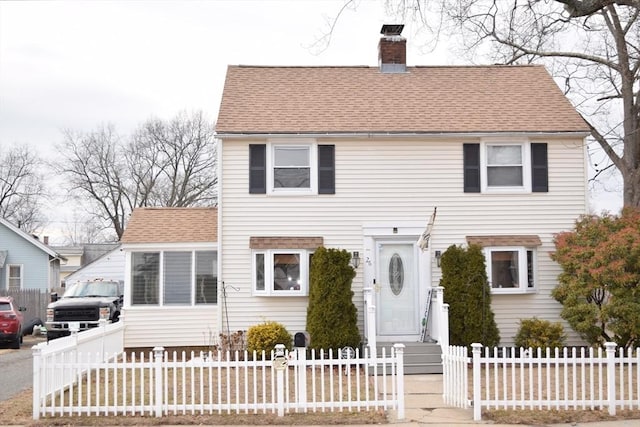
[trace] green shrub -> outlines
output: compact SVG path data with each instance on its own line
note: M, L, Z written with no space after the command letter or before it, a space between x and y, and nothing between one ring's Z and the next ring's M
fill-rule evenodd
M449 328L451 345L468 346L475 342L491 347L498 345L500 338L499 333L491 306L491 295L486 274L485 260L481 246L471 244L468 248L452 245L443 254L441 260L442 277L439 284L444 288L444 301L449 304Z
M254 351L258 352L258 357L261 358L261 353L263 349L268 356L277 344L284 344L287 349L291 351L292 345L292 337L291 335L282 324L272 321L268 321L264 323L252 326L247 333L247 348L250 353Z
M310 286L306 328L310 336L310 347L319 350L337 349L347 346L358 348L361 340L357 324L357 310L353 302L353 292L351 288L352 281L356 273L349 263L351 256L346 250L328 249L320 246L315 252L312 259L310 273Z
M558 322L551 322L547 320L533 318L531 319L521 319L519 329L515 338L515 346L526 348L559 348L564 347L566 338L563 326Z

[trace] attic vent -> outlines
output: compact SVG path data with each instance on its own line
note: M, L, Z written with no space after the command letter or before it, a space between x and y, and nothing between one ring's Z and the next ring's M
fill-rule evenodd
M406 72L406 39L400 35L405 25L399 24L390 25L386 24L382 26L381 32L382 36L379 42L379 61L380 71L384 73L402 73Z

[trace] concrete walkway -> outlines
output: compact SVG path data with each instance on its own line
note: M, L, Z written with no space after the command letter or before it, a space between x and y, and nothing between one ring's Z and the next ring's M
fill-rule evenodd
M473 409L463 409L453 408L445 405L442 398L443 386L442 375L432 374L428 375L405 375L405 416L404 420L398 420L395 411L390 411L390 422L398 426L421 426L428 425L454 427L459 426L467 426L475 424L494 424L503 427L523 427L522 424L515 425L507 424L496 424L491 421L481 421L477 422L473 420ZM593 422L589 423L553 424L552 427L573 427L577 426L594 427L629 427L633 426L640 427L640 420L624 420L618 421Z

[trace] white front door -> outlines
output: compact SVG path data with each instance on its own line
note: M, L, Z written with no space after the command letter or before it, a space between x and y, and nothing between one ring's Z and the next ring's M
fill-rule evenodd
M418 262L416 242L377 241L376 280L377 299L376 303L377 323L377 336L402 336L420 334Z

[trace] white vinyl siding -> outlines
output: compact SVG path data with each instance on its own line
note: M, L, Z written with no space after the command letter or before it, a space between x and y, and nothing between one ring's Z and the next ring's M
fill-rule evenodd
M210 347L218 343L217 312L217 305L198 305L190 307L178 306L141 306L127 307L122 311L126 323L125 348L152 348L156 346L172 347L195 346Z
M526 234L540 236L543 245L536 248L536 292L517 295L494 295L492 304L504 344L512 344L520 319L534 317L558 321L560 306L550 295L561 269L548 256L554 249L552 240L555 233L572 229L576 219L586 212L586 172L583 142L578 139L530 138L530 142L548 143L549 191L544 193L463 193L462 143L480 143L480 138L446 139L335 139L317 139L317 144L335 144L336 171L336 192L330 197L311 196L302 198L293 196L272 197L248 193L248 141L225 140L222 145L222 167L220 211L222 238L221 279L235 288L227 292L228 326L225 317L224 329L242 330L266 320L281 321L291 333L305 330L308 297L263 298L252 295L252 252L248 244L250 236L322 236L326 247L358 251L363 259L352 286L361 331L363 327L363 287L373 284L363 282L364 272L373 254L364 248L363 223L403 224L425 224L436 205L439 211L432 232L430 250L431 258L435 250L445 251L452 244L466 244L466 235ZM433 260L431 267L431 285L438 286L441 271ZM581 342L565 323L571 344ZM267 143L263 139L251 143Z
M117 248L108 253L91 263L71 274L65 278L65 283L70 284L84 280L92 280L98 278L120 281L124 282L125 270L125 252L119 248Z

